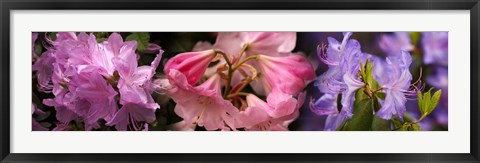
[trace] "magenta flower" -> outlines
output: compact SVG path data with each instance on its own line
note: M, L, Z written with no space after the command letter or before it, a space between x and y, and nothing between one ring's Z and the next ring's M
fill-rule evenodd
M315 73L313 67L309 61L305 57L298 55L291 55L283 57L272 57L264 55L259 55L257 59L258 67L260 67L261 73L265 76L266 82L264 88L267 88L268 91L277 89L285 93L292 95L297 95L300 91L304 89L309 82L315 78Z
M216 55L215 50L204 50L206 51L194 52L188 52L179 54L169 59L167 63L165 64L164 73L168 75L171 70L176 70L184 74L187 79L189 84L194 85L200 80L208 66L212 60Z

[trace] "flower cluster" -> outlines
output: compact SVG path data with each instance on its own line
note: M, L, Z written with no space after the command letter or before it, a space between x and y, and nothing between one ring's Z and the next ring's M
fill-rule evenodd
M38 82L38 86L42 92L53 93L54 98L44 99L43 104L54 107L56 112L56 117L59 122L57 128L66 129L68 124L72 121L83 121L85 131L100 128L99 122L104 121L107 126L114 126L118 130L126 130L129 125L135 130L148 129L147 123L155 120L155 110L160 107L152 98L152 78L160 61L163 52L160 48L151 65L139 66L137 62L139 57L136 53L137 41L124 41L118 33L112 33L107 40L99 43L93 34L66 32L56 33L56 39L52 40L45 36L48 43L47 49L35 62L33 66Z
M354 113L354 101L359 100L358 97L364 94L374 101L371 102L376 106L374 114L378 117L387 120L391 120L394 116L401 120L406 110L405 104L408 98L416 94L415 83L411 84L412 76L409 69L412 59L409 53L405 51L399 46L394 46L399 52L390 52L392 54L384 60L380 58L361 51L359 42L353 39L348 39L353 33L346 32L341 43L333 38L328 38L328 47L324 45L318 47L318 56L322 62L328 65L329 69L317 78L315 85L324 95L315 102L311 101L310 107L313 112L319 115L328 115L325 126L325 130L337 130L346 119L351 119ZM399 53L394 56L393 53Z
M158 89L166 93L176 102L175 113L185 120L181 122L180 128L190 130L196 126L203 127L207 130L288 130L288 125L300 115L298 110L303 103L306 94L301 91L315 78L313 66L304 56L298 53L292 53L296 42L296 33L284 32L242 32L238 33L219 33L214 45L203 42L198 43L194 51L179 54L169 59L164 68L164 72L167 78L156 81ZM267 96L265 100L256 95L262 95Z

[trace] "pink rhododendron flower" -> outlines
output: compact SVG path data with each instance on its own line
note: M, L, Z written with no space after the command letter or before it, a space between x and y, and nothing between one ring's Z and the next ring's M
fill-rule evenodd
M245 52L247 56L260 54L272 56L283 56L287 55L294 49L296 42L296 32L232 32L221 32L217 37L214 47L234 56L239 53L244 45L248 43L248 47Z
M164 73L168 75L171 70L176 70L184 74L187 79L189 84L194 85L200 80L208 66L212 60L216 55L215 50L204 50L206 51L194 52L188 52L179 54L168 60L169 61L165 64Z
M168 75L170 80L171 86L163 86L163 88L169 88L165 90L177 104L175 108L175 113L184 119L186 124L197 124L204 127L209 130L225 129L225 125L229 126L231 129L235 129L234 118L238 113L238 110L232 105L230 101L223 99L220 92L221 88L220 77L217 75L212 76L206 81L198 86L195 87L188 83L186 76L182 73L174 69L171 69Z
M305 93L301 93L298 98L298 100L291 95L285 94L280 91L274 90L267 98L267 102L264 101L252 94L248 95L246 98L248 106L244 111L240 112L240 118L237 119L237 124L240 126L245 127L246 130L288 130L288 125L294 120L298 117L298 110L304 102Z
M315 73L313 68L311 64L305 57L298 55L292 55L284 57L272 57L264 55L259 55L258 59L256 60L260 69L266 80L269 85L263 88L278 89L285 93L292 95L297 95L300 91L304 89L309 82L315 79ZM270 92L270 89L264 92Z

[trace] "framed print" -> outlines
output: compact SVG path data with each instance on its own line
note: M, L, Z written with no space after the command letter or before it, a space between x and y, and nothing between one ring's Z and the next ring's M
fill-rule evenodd
M2 39L0 44L2 65L1 131L1 162L52 162L61 161L98 162L122 161L131 162L154 161L185 162L219 161L224 162L332 162L378 161L385 162L479 162L478 93L478 1L340 1L336 2L316 1L293 2L280 0L264 1L122 1L2 1Z

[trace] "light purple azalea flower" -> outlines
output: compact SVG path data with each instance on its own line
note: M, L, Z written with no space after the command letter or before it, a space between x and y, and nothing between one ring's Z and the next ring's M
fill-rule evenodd
M379 45L382 50L389 56L393 56L400 55L402 50L403 51L411 51L415 48L411 42L410 33L408 32L395 32L391 34L382 34L380 40Z
M422 41L424 53L423 58L425 64L433 64L444 65L444 66L448 65L448 32L423 32L422 35Z
M403 115L406 110L405 104L407 100L406 94L413 94L417 92L409 90L412 76L409 70L409 67L412 61L410 54L408 52L402 51L402 54L399 56L395 56L387 57L386 64L381 64L374 66L374 69L383 69L384 73L380 75L374 73L374 76L382 87L383 87L386 93L386 97L385 100L381 101L382 106L378 112L377 111L377 116L383 119L391 119L393 115L397 115L403 120Z
M320 115L326 113L335 113L336 107L332 107L331 100L341 94L342 94L342 101L341 99L342 107L341 111L348 117L352 117L353 103L355 99L354 93L360 88L364 86L364 83L358 79L357 75L360 67L360 63L364 63L368 58L372 58L371 54L362 53L359 42L353 39L348 39L352 34L348 32L343 34L345 35L341 44L336 40L332 38L328 38L329 42L329 46L325 53L322 48L319 55L322 62L328 65L329 69L323 74L319 76L315 84L321 92L325 93L324 97L320 98L315 104L311 105L311 110ZM331 107L324 107L329 106Z
M347 117L347 115L343 113L338 113L340 114L333 114L328 116L325 123L325 127L324 130L327 131L336 131L337 129L340 125Z
M343 75L346 70L343 63L345 56L350 56L350 53L356 53L360 52L360 48L359 43L355 40L348 40L352 33L348 32L349 33L344 33L344 37L341 43L335 39L330 37L328 39L328 47L325 52L324 46L317 50L317 54L321 61L328 65L329 69L324 73L318 77L314 84L321 92L326 93L337 94L346 90L346 86L343 80Z

